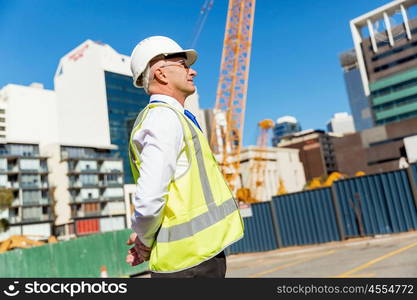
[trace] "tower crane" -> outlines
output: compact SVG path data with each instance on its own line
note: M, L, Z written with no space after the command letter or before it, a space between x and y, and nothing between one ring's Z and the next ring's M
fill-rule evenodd
M226 24L218 85L217 89L216 98L211 136L211 146L220 164L221 169L232 191L236 194L239 183L239 176L240 154L242 143L242 138L248 81L253 28L255 8L255 0L229 0L227 19Z
M214 0L205 0L203 5L201 9L200 10L199 17L196 24L194 31L190 48L195 48L196 45L203 28L206 21L209 13L214 4Z

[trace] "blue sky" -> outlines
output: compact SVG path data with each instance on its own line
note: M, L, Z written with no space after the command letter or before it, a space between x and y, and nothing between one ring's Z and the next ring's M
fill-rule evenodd
M362 0L339 1L325 0L258 0L256 5L251 62L249 79L244 136L244 145L256 143L257 122L266 118L276 119L284 115L293 115L300 121L303 129L324 129L326 123L334 113L350 110L337 54L353 47L348 21L391 1L385 0L366 1ZM46 88L53 89L53 76L60 58L85 40L90 39L107 43L120 53L129 55L138 41L150 35L167 35L184 47L190 46L203 0L133 0L100 0L0 0L0 88L9 83L28 85L32 82L42 82ZM228 0L215 0L195 49L199 52L199 60L195 65L198 75L196 82L200 96L200 106L204 108L214 107L221 56Z

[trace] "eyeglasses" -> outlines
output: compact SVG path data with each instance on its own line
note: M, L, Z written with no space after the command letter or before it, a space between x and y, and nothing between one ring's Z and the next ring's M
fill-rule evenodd
M180 66L187 70L188 71L190 67L187 64L185 60L179 60L179 61L171 63L168 63L164 65L159 67L160 68L162 68L170 66Z

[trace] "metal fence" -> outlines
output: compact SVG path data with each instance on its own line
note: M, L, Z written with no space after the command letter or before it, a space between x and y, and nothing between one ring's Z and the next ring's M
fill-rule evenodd
M245 233L243 238L226 249L226 254L249 252L255 252L272 250L278 248L276 233L274 228L272 219L271 206L269 202L265 202L252 205L252 216L243 218L245 229Z
M403 232L417 229L417 214L409 179L406 170L400 170L391 172L359 177L338 181L334 184L337 200L340 204L342 221L344 225L347 237L392 233Z
M332 199L332 194L330 188L319 189L273 197L272 201L276 208L275 211L278 220L282 246L289 246L311 244L322 243L340 240L335 211Z
M358 177L336 181L331 187L272 197L272 201L252 205L253 216L244 218L245 226L245 237L240 241L227 249L227 254L261 251L267 251L282 247L322 243L343 240L350 237L403 232L417 230L417 164L413 164L409 168L395 171Z

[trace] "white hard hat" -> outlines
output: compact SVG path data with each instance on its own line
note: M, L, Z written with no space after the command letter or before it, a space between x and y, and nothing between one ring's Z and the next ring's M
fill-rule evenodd
M142 79L140 78L142 74L145 70L149 62L154 58L159 55L169 55L179 53L184 53L186 56L186 62L188 66L192 65L196 61L197 57L197 52L192 49L183 50L174 40L164 36L152 36L145 39L138 43L132 52L131 57L131 69L133 77L133 85L137 87L143 87Z

